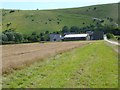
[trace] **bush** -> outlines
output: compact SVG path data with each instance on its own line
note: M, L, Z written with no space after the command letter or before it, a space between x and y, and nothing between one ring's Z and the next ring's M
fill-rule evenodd
M44 41L50 41L50 38L48 34L47 33L44 37Z
M75 26L73 26L70 28L70 32L78 33L79 31L79 27Z
M27 37L28 41L34 42L38 42L39 40L39 38L36 32L33 32L29 37L28 35L28 39Z
M49 34L49 31L45 31L45 34Z
M15 41L16 42L21 42L23 40L23 36L19 33L14 32L16 33L14 33Z
M2 34L2 41L8 41L8 38L6 34Z
M14 31L15 30L5 30L5 32L4 30L0 36L0 38L2 34L2 38L1 41L2 39L2 44L9 44L18 43L22 42L23 38L22 34L19 33Z
M52 21L52 19L47 19L50 21Z
M11 22L8 22L6 25L8 28L11 24Z
M96 10L97 8L95 6L93 10Z
M37 33L36 32L32 32L32 35L37 35Z
M85 24L84 21L83 24Z
M10 10L9 13L11 13L15 12L15 10Z
M57 22L58 25L60 22Z
M61 33L63 34L67 32L69 32L69 28L66 26L65 25L62 29Z
M118 37L118 40L120 40L120 37Z
M14 41L15 39L14 33L12 32L6 32L5 34L7 35L8 39L8 41Z
M107 33L106 35L108 39L113 39L114 37L114 35L110 33Z

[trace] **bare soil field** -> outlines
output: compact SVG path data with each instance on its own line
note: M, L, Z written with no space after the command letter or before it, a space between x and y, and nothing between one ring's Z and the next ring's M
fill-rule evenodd
M10 71L20 69L27 65L29 65L36 61L41 60L45 60L43 59L50 58L52 56L56 56L54 55L59 54L72 49L78 47L80 47L86 44L88 44L91 42L84 41L82 42L63 42L47 43L40 43L24 44L8 45L3 45L2 48L2 72L5 73L12 72Z

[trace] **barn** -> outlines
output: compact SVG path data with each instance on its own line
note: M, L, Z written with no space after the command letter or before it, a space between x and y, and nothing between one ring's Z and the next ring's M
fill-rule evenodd
M50 34L49 37L50 37L50 41L61 41L61 35L59 34Z
M84 40L90 40L90 38L89 34L68 34L63 37L63 41L71 41Z
M94 31L93 36L93 40L103 40L104 36L104 32L100 31Z
M91 31L88 31L85 33L89 34L90 38L90 40L103 40L104 34L104 32L100 31L93 31L95 32Z

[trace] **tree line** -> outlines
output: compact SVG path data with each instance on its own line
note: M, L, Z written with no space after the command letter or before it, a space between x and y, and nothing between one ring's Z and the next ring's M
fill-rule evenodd
M65 33L86 33L86 31L103 31L105 34L110 33L114 35L120 36L120 28L119 27L117 28L118 27L107 26L97 25L99 26L93 25L90 25L80 28L76 26L73 26L69 28L68 26L64 26L61 31L60 33L64 34Z
M43 41L50 41L50 39L49 35L52 34L61 34L63 36L67 33L77 33L75 34L80 33L86 33L86 31L103 31L106 35L107 33L107 36L111 38L112 37L114 36L112 35L120 36L120 29L119 27L109 26L111 25L106 25L104 26L100 24L96 25L91 25L90 23L90 25L80 28L77 26L70 26L72 27L65 26L59 31L50 32L46 30L45 32L42 32L38 34L37 32L33 32L29 35L23 34L20 33L15 31L16 30L6 30L1 33L0 34L0 44L6 44L21 43L29 43ZM118 40L120 40L120 37L117 37Z
M6 30L1 33L0 34L0 44L9 44L24 43L29 43L43 41L50 41L50 40L49 33L50 35L49 31L45 31L44 33L37 34L36 32L32 32L30 35L22 34L18 32L17 32L14 30Z

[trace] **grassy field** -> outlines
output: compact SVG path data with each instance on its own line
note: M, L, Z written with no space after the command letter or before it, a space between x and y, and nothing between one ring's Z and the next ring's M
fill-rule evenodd
M65 52L70 50L74 48L80 47L87 44L94 42L92 41L82 41L80 42L59 42L51 43L53 42L43 43L37 43L21 44L5 45L2 46L2 72L5 73L9 73L13 71L14 70L20 69L24 67L25 66L27 66L37 61L40 61L56 55L57 54Z
M92 18L96 18L105 19L106 22L106 17L110 17L113 18L113 21L118 23L118 4L106 4L104 5L99 5L84 7L76 8L64 9L58 10L60 9L52 10L15 10L15 12L10 13L10 10L5 10L5 9L1 12L3 13L2 22L3 26L3 31L6 30L10 29L14 29L19 32L23 34L31 34L32 32L36 32L38 33L43 32L47 30L51 32L55 31L59 31L62 30L63 26L68 26L70 28L72 26L78 26L80 28L87 26L91 24L96 24L93 20ZM6 25L10 23L11 23L10 26L8 26ZM59 21L59 25L58 23ZM94 9L95 8L97 9ZM84 23L86 24L83 24Z
M59 54L56 56L48 59L44 61L38 62L32 65L21 70L15 71L12 73L8 75L3 74L3 88L48 88L52 87L56 88L60 87L61 88L68 88L66 87L75 88L117 88L118 86L118 55L112 48L107 46L104 41L97 41L94 43L88 44L84 46L71 50L71 51Z

